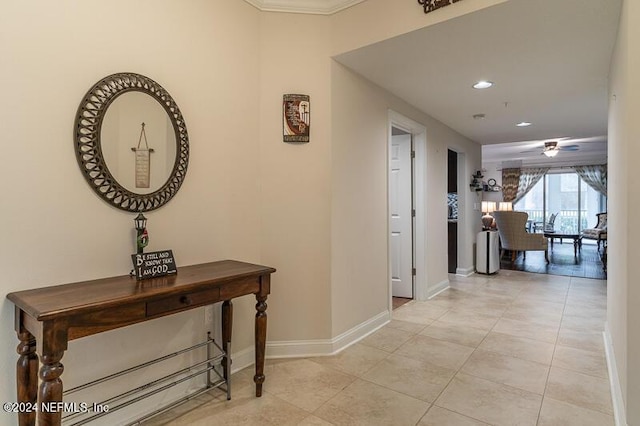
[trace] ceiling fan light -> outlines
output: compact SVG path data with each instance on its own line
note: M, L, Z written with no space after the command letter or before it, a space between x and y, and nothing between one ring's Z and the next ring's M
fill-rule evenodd
M557 149L548 149L550 150L546 150L543 152L545 156L550 157L550 158L554 157L558 154L559 150Z

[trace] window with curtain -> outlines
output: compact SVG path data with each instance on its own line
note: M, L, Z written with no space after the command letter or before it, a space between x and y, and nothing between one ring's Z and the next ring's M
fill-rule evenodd
M578 234L583 229L595 226L596 213L606 211L606 197L581 178L579 174L573 171L567 172L559 172L553 171L547 173L514 205L514 209L527 212L532 223L547 223L551 215L557 213L554 225L554 230L559 233Z

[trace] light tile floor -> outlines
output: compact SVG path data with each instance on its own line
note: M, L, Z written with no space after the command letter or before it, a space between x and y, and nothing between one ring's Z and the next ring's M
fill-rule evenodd
M450 276L451 288L427 302L412 301L395 310L389 324L337 355L329 357L267 361L263 398L254 398L251 368L233 374L233 398L229 402L217 390L144 423L155 425L416 425L424 426L509 425L605 426L614 424L602 334L606 310L606 281L501 270L497 276L476 275L466 278Z

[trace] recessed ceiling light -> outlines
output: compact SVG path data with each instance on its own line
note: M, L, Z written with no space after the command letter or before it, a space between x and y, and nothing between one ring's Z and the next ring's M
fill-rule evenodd
M522 122L521 122L517 124L516 125L516 126L521 127L526 127L532 125L532 123L524 121Z
M488 81L483 80L479 81L473 85L473 88L478 89L485 89L490 87L493 86L494 83L489 81Z
M474 114L473 117L475 120L480 120L485 118L486 117L485 114Z

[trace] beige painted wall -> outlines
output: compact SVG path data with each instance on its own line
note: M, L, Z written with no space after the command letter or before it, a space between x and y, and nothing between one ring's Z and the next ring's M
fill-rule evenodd
M262 250L264 262L277 268L277 277L269 303L269 341L328 339L331 334L330 270L331 206L331 92L329 51L330 47L330 19L324 16L272 13L263 13L260 19L261 30L260 49L260 165ZM286 143L282 142L282 94L309 94L311 103L310 142L301 144Z
M447 148L452 147L465 154L467 169L479 169L481 156L480 145L472 142L334 61L332 68L332 120L333 124L332 173L332 287L333 333L334 337L386 310L389 298L387 247L387 192L388 114L391 109L427 127L426 171L427 175L427 248L426 252L427 286L432 287L447 280L447 235L446 178ZM461 191L461 195L466 201L465 213L470 219L464 231L467 236L477 233L480 215L473 212L473 194L468 191ZM466 247L462 247L462 266L473 267L472 241L467 241Z
M386 260L386 168L387 108L391 108L427 126L427 151L428 221L427 280L431 286L446 280L446 235L446 149L453 148L466 152L467 175L480 166L480 147L331 61L334 18L259 12L244 2L234 0L174 2L170 1L50 2L39 0L33 3L4 2L0 23L0 81L5 82L0 112L3 119L3 158L8 159L0 170L3 197L0 266L3 272L2 296L11 291L128 273L133 245L133 216L110 207L91 192L76 164L72 136L74 115L82 96L99 79L114 72L131 71L147 75L162 84L179 104L188 126L191 154L188 174L182 189L168 205L149 214L150 250L173 248L179 266L233 257L278 267L269 301L269 342L331 339L387 309L388 291ZM72 342L63 359L65 386L79 383L199 340L204 329L202 312L192 312ZM281 105L283 93L305 93L311 96L311 142L302 146L282 143ZM0 384L0 399L14 401L16 352L12 304L2 297L0 341L6 342L0 354L0 368L10 372ZM253 347L253 298L247 297L235 302L234 353ZM473 266L472 244L480 217L468 193L465 211L469 216L462 265ZM11 424L15 419L3 412L0 423Z
M628 425L640 424L640 368L640 334L632 325L640 323L640 288L632 277L637 274L636 265L640 264L640 253L633 249L640 235L635 214L640 208L639 178L635 170L640 153L640 146L636 143L640 136L640 124L636 118L640 112L640 30L634 23L640 19L640 6L637 1L624 0L618 37L611 68L609 127L609 197L608 294L608 306L607 321L613 345L621 390L625 401L626 421Z
M386 174L387 162L387 103L384 95L368 82L334 62L332 66L332 119L333 123L332 174L332 284L333 336L339 335L360 323L388 309L387 256L387 202L386 198L387 188Z
M446 280L446 250L438 242L446 240L446 149L450 146L467 153L468 170L480 167L480 146L474 143L330 60L333 17L265 13L261 16L260 67L260 151L262 215L262 261L278 269L279 283L269 301L270 310L269 342L280 342L333 338L386 310L388 302L387 251L386 152L388 109L392 108L428 126L428 193L433 194L427 220L443 223L428 230L427 281L431 287ZM305 93L311 96L311 143L298 145L282 143L281 102L283 93ZM469 194L467 198L468 218L465 233L466 243L461 249L462 265L473 268L473 237L478 230L479 218ZM305 28L304 35L295 29ZM287 311L287 315L272 314Z
M259 12L244 2L235 0L144 1L36 1L27 3L3 1L0 17L0 79L3 91L0 113L2 118L1 219L0 267L2 271L0 317L0 368L5 372L0 383L0 401L15 401L16 338L13 329L13 305L4 298L11 291L128 273L131 267L129 254L133 252L133 215L114 209L95 196L81 175L75 157L72 139L74 116L83 95L99 79L114 72L134 71L155 79L175 98L187 122L191 145L190 165L183 188L168 205L149 214L150 250L172 248L180 265L230 258L260 262L259 157L258 117ZM65 384L79 383L86 378L165 353L203 336L203 321L201 312L169 318L72 342L63 359ZM254 301L247 297L235 303L235 350L252 346ZM14 417L2 412L0 424L13 424Z
M388 108L393 109L427 126L427 164L429 205L427 221L442 222L440 227L428 227L427 280L430 287L447 280L446 249L438 243L446 240L446 149L451 146L467 154L468 169L477 170L480 165L480 147L376 86L347 70L330 59L331 17L265 13L261 17L260 65L261 85L260 152L262 204L262 261L278 269L278 286L269 300L270 311L269 342L276 342L333 338L384 311L388 307L386 166ZM282 93L303 93L311 95L311 143L298 145L282 143L281 104ZM467 244L461 247L462 265L473 268L473 237L467 237ZM466 236L477 232L480 214L469 209ZM297 37L296 28L305 28L304 37ZM474 208L468 197L466 207ZM286 311L287 315L272 314Z

